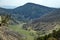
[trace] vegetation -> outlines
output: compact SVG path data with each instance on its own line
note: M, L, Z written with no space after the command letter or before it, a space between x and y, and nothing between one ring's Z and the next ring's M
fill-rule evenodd
M52 31L54 32L47 35L40 37L38 37L34 40L60 40L60 28L58 31L54 30Z
M0 15L0 25L3 26L8 26L9 22L11 16L7 14L4 14Z
M56 30L58 31L54 30L52 31L54 32L44 36L40 36L41 34L39 31L35 32L37 31L33 31L30 27L29 30L26 30L22 29L23 23L22 23L18 25L10 25L9 28L14 30L15 31L21 33L19 34L24 34L26 36L26 40L59 40L60 36L59 33L60 35L60 30Z
M6 14L5 15L1 15L0 18L1 19L0 22L0 40L23 40L24 38L25 37L16 32L12 30L11 30L7 27L8 25L9 19L10 21L10 16Z
M37 4L33 4L33 3L27 3L27 4L25 4L24 6L13 9L3 9L3 8L0 8L0 16L2 14L1 18L2 17L2 20L0 24L0 26L2 24L2 26L0 27L0 40L3 40L3 36L2 39L1 39L1 37L3 35L4 36L4 39L7 36L7 38L6 38L7 40L11 40L11 38L12 38L12 40L15 40L15 38L19 40L23 36L23 37L26 37L26 39L23 40L60 40L60 35L59 35L60 34L60 30L57 31L56 30L53 30L53 32L47 35L41 36L42 34L45 34L45 31L51 30L53 28L56 26L55 23L57 24L60 24L60 9L55 9L55 8L48 8L48 7L44 7L45 6L37 5ZM12 23L10 24L17 23L18 25L10 25L7 27L9 19ZM21 21L26 22L28 24L24 25L24 28L27 30L22 29L23 23L21 23ZM11 20L10 20L10 17L12 17ZM8 29L8 27L10 28L11 30ZM7 14L11 14L11 16ZM21 24L18 24L18 23L21 23ZM53 11L54 9L55 11ZM60 25L58 25L60 27ZM51 31L49 31L50 33ZM10 31L13 30L13 31ZM10 38L10 39L7 39ZM43 9L45 9L43 10ZM8 13L8 12L10 12ZM36 20L36 19L38 19ZM55 22L53 23L53 22ZM27 26L25 27L25 26ZM1 30L1 29L3 29ZM2 30L4 30L2 31ZM41 31L41 30L43 30ZM21 33L19 34L19 33ZM27 9L27 10L26 10ZM46 14L47 13L47 14ZM43 15L44 15L44 16ZM30 20L31 20L31 21ZM57 23L56 22L57 22ZM7 28L6 28L7 27ZM46 32L47 33L47 32ZM2 34L3 33L3 34ZM8 34L8 35L7 35ZM22 34L23 34L23 35ZM20 36L19 36L20 35ZM21 35L22 35L22 36ZM13 36L13 37L12 37ZM23 39L23 38L22 39ZM5 40L5 39L4 40Z
M22 29L23 24L22 23L19 25L10 25L9 28L12 29L12 30L17 32L26 36L26 40L34 40L34 36L29 35L31 34L31 32L26 30Z

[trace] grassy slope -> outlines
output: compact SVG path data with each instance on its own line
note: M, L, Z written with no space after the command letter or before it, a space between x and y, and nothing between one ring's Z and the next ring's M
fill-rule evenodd
M21 25L13 25L11 26L10 24L9 28L15 31L21 33L19 34L23 34L27 36L27 40L34 40L34 37L30 35L30 32L25 30L21 28L23 24L19 24Z
M23 34L27 36L27 40L34 40L34 36L32 36L30 35L31 31L27 31L27 30L22 29L23 24L20 24L20 25L11 25L9 26L10 29L14 30L14 31L19 32L20 34ZM60 28L60 25L57 24L56 27L54 28L56 31L58 28ZM48 31L49 33L53 31L51 30ZM57 29L56 29L57 28ZM35 32L34 32L35 33Z

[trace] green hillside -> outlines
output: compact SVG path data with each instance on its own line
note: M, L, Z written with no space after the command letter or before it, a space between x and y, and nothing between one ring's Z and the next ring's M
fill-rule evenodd
M17 32L26 36L26 40L34 40L36 38L34 37L38 37L36 36L37 34L36 35L37 32L35 32L31 29L30 31L22 29L22 27L24 23L20 23L22 24L15 25L11 25L8 27L12 30ZM60 25L58 23L55 28L52 30L58 30L56 29L60 28ZM40 32L38 32L38 36L39 36ZM50 33L53 31L51 30L49 32ZM33 33L32 35L30 34ZM47 33L48 35L48 31Z
M25 35L27 38L27 40L34 40L34 36L31 36L30 33L32 32L28 31L25 31L27 30L22 29L23 24L19 24L21 25L11 25L8 27L14 31L19 32L21 34Z

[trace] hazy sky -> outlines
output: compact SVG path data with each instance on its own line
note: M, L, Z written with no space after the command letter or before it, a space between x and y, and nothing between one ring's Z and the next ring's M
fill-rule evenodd
M60 0L0 0L0 7L7 7L11 6L16 7L24 5L26 3L30 2L42 5L50 7L54 7L58 8L59 7L60 9Z

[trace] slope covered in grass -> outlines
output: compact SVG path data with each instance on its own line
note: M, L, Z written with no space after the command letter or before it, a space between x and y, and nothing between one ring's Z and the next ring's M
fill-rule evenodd
M32 32L28 31L27 31L23 29L22 28L23 24L19 24L21 25L10 25L9 28L17 32L26 36L26 40L34 40L34 36L31 36L30 33Z

